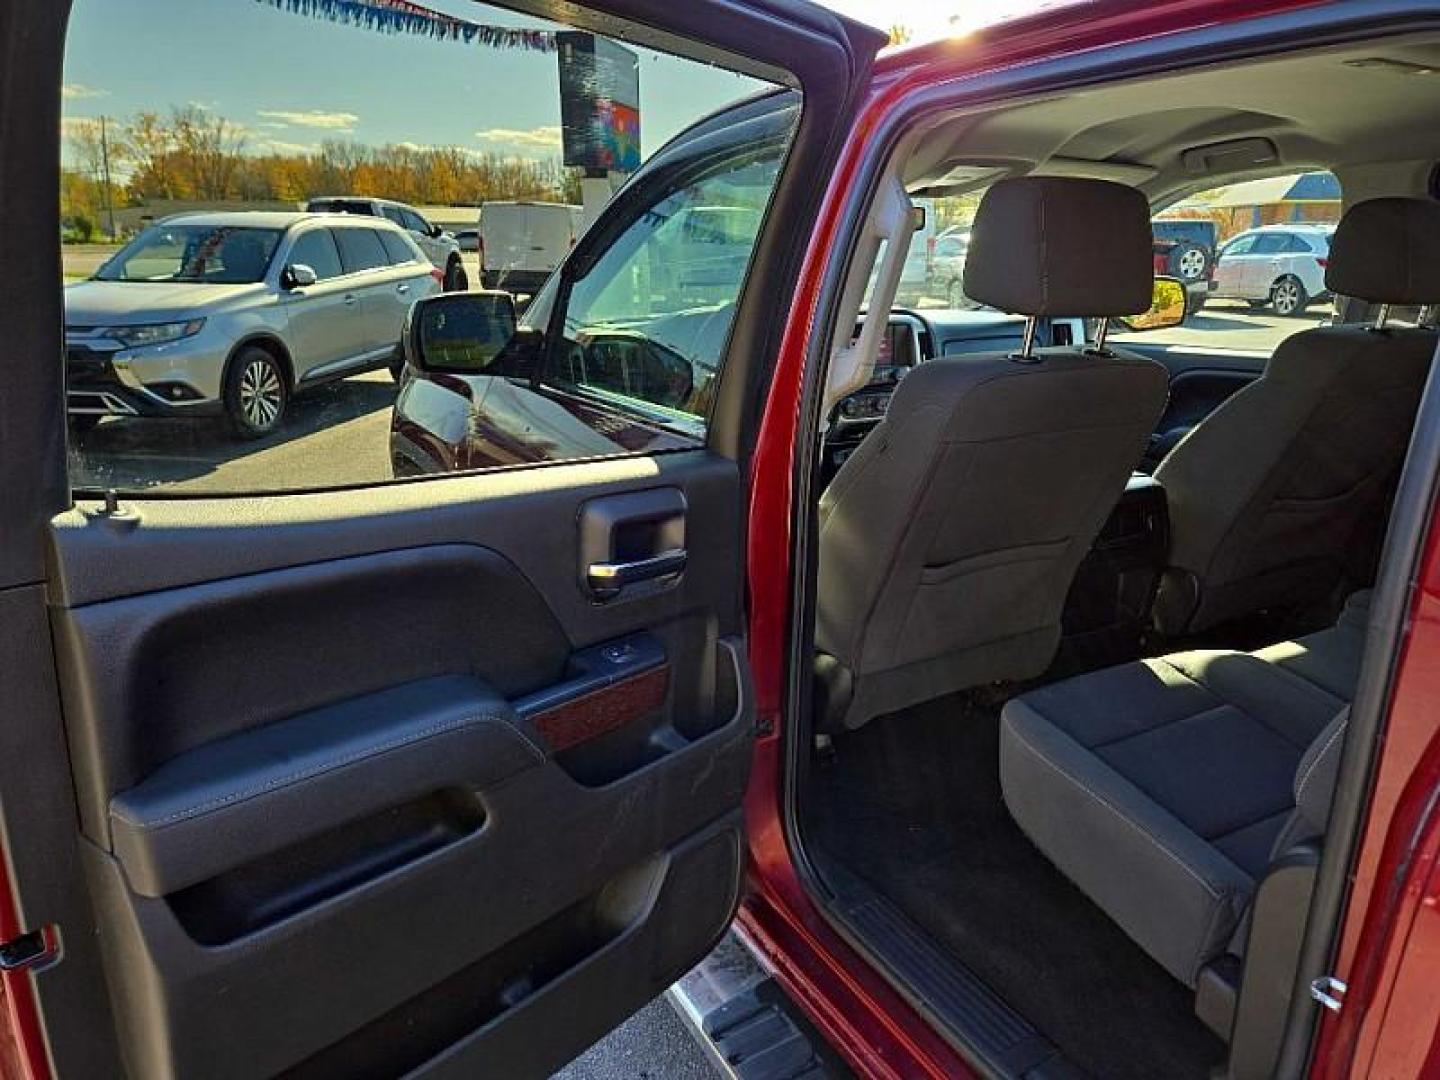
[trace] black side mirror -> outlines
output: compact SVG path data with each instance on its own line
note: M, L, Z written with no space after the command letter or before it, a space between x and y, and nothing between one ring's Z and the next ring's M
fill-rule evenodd
M439 294L419 299L410 308L403 331L403 347L408 365L419 371L467 375L531 377L540 354L541 332L535 329L517 327L514 298L503 290Z
M305 264L288 264L282 272L281 285L288 290L312 286L317 283L318 277L313 268Z

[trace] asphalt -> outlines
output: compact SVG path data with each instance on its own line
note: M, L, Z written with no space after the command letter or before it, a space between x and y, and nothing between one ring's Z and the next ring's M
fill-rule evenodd
M555 1075L554 1080L718 1080L720 1073L714 1068L703 1050L666 999L658 998Z

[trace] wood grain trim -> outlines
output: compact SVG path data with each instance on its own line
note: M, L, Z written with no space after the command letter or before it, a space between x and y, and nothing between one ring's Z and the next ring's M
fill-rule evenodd
M669 681L669 665L665 664L617 682L535 714L530 720L555 753L617 730L661 709L665 705Z

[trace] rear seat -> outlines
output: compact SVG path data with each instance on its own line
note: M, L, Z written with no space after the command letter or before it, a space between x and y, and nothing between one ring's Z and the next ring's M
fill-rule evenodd
M1358 679L1369 600L1369 592L1353 595L1334 628L1252 652L1190 651L1089 673L1020 696L1007 703L1001 717L1000 776L1008 810L1032 842L1175 977L1193 986L1201 968L1229 946L1254 889L1276 851L1304 835L1323 832L1347 710Z

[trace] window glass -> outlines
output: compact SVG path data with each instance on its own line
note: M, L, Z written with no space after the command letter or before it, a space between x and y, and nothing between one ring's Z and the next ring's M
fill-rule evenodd
M417 261L417 256L404 236L386 230L378 233L390 263L396 265L411 263Z
M572 287L564 317L565 344L552 375L559 384L603 392L617 404L656 406L675 414L675 420L705 416L736 305L781 160L780 146L755 151L746 149L733 160L661 196L640 215Z
M319 281L341 276L344 272L339 253L330 229L315 229L301 235L296 241L289 255L289 263L308 265L315 273Z
M97 280L120 282L173 282L195 284L240 284L257 282L263 278L281 236L280 230L242 227L228 223L206 224L173 223L154 226L142 233L101 266L95 276Z
M389 265L390 259L376 231L371 229L355 228L339 228L335 233L343 262L348 274Z
M1234 183L1196 193L1154 215L1156 273L1180 278L1187 288L1187 316L1180 326L1132 334L1113 323L1111 338L1114 342L1237 352L1265 358L1288 336L1333 318L1334 304L1324 282L1323 254L1342 206L1339 180L1325 171Z
M80 489L232 495L381 483L403 476L690 448L700 437L756 236L800 105L800 94L714 65L644 48L480 0L325 2L278 0L72 0L65 47L58 232L62 253L71 484ZM522 320L555 303L554 273L589 226L608 238L572 297L571 336L545 379L535 361L553 352L531 322L515 332L516 344L458 374L392 364L414 303L498 285L512 292ZM652 155L700 120L772 91L784 122L723 169L686 156L685 173L630 183ZM239 344L263 339L286 360L274 423L249 427L229 366ZM477 243L437 277L419 241L432 225L453 234L475 229L483 206L523 209L494 219L483 268ZM320 279L359 272L351 288L285 291L277 259L308 264ZM301 210L350 214L323 233L297 230ZM397 97L395 71L417 75L424 90ZM455 310L452 326L494 326Z

